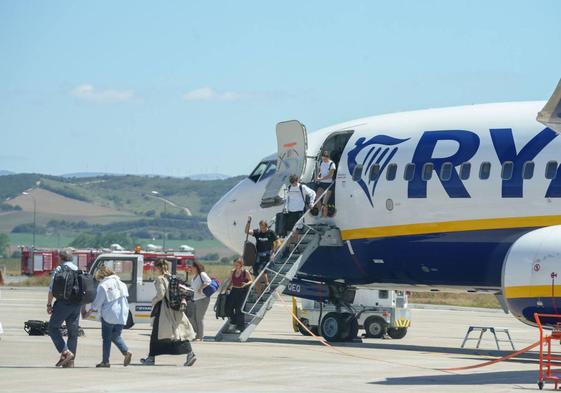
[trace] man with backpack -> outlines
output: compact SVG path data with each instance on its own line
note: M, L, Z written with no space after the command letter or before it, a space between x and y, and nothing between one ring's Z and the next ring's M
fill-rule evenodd
M323 151L320 164L317 171L316 180L318 184L316 197L322 199L320 204L322 217L328 217L328 204L333 191L332 185L336 167L335 163L331 160L329 151ZM316 199L315 204L320 201ZM324 197L320 196L325 192Z
M292 231L295 225L303 215L305 211L310 208L311 203L315 200L316 194L313 190L299 182L300 178L296 175L292 175L288 178L290 183L287 190L287 196L284 209L287 214L286 217L286 225L288 231ZM289 240L294 241L298 239L298 236L294 236Z
M61 281L62 275L71 271L77 272L78 268L72 261L72 250L67 248L62 250L59 255L62 263L54 270L49 287L47 307L47 312L51 315L48 327L48 332L57 350L60 354L60 358L56 364L56 367L60 367L69 368L74 367L74 361L76 353L79 328L79 321L81 308L81 304L75 301L57 298L53 305L53 299L56 297L52 290L56 280ZM66 343L60 329L64 321L68 331L68 338Z

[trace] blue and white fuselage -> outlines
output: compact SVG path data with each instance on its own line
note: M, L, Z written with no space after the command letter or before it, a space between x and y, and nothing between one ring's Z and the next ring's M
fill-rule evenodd
M561 272L561 159L561 139L555 131L534 120L545 102L519 102L467 106L417 111L371 117L329 127L309 135L306 152L307 158L302 176L304 182L313 179L315 157L335 135L347 135L340 155L335 185L335 216L327 220L340 229L343 247L319 247L301 269L298 275L328 282L337 280L346 284L431 290L484 291L504 294L512 312L522 320L529 321L534 310L554 311L557 285L556 274ZM260 202L277 164L277 154L263 159L256 172L240 182L214 206L208 217L209 228L216 237L234 251L241 252L244 236L243 228L249 214L255 219L271 220L283 205L261 209ZM559 233L559 241L552 240Z

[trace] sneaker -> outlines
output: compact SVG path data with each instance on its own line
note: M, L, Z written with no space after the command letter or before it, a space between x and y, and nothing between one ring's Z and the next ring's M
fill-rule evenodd
M146 365L155 365L155 358L150 356L146 357L148 358L141 358L140 360L141 364Z
M63 352L62 352L59 360L56 364L56 365L54 366L59 367L63 366L74 359L74 355L71 351L67 350Z
M68 362L61 367L63 368L72 368L76 367L74 365L74 360L72 360Z
M100 363L96 365L96 368L110 368L110 363L100 362Z
M125 367L129 365L131 361L132 357L132 353L128 352L127 351L124 355L124 360L123 364Z
M192 352L191 352L187 354L186 361L184 364L184 366L191 367L196 361L197 360L195 354Z

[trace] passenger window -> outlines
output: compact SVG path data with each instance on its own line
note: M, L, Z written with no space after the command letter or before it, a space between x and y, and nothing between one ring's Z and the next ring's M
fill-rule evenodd
M392 181L396 178L397 168L397 164L393 163L387 166L386 173L386 178L388 181Z
M479 178L483 180L485 180L489 178L490 177L491 163L489 162L483 162L480 167Z
M257 165L257 166L249 176L249 179L256 183L257 182L258 182L261 177L265 172L268 166L267 162L262 162Z
M558 162L556 161L550 161L546 164L545 175L546 179L554 179L556 176L558 166Z
M410 163L405 166L404 175L404 180L409 181L410 181L413 179L415 171L415 164L411 163Z
M523 179L530 179L532 178L534 173L534 169L535 165L533 161L526 161L523 167Z
M505 161L502 166L501 174L501 178L504 180L509 180L512 178L513 174L513 168L514 166L512 161Z
M363 165L357 164L359 165L356 165L353 171L352 178L354 181L358 181L361 179L362 175Z
M463 163L460 168L460 176L461 180L465 180L469 179L471 170L471 163L467 162L465 163Z
M380 172L380 165L378 164L373 164L370 169L370 172L369 177L370 181L374 181L378 179Z
M426 181L430 180L432 177L433 170L434 166L433 163L425 163L423 166L422 180Z
M442 164L440 171L440 179L443 181L448 181L451 179L453 166L451 162L446 162Z
M117 259L115 260L105 260L101 263L106 266L115 272L120 278L124 283L133 283L133 269L135 261L131 260L125 260Z

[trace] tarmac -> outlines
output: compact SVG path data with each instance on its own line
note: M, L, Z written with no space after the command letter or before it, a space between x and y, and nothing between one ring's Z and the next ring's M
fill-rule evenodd
M473 370L452 372L438 369L473 365L511 352L507 343L501 343L502 351L498 351L490 335L484 336L480 349L475 351L475 341L469 341L464 350L459 347L469 325L482 325L508 328L518 350L538 340L538 330L525 325L499 310L488 310L425 306L412 309L412 326L404 339L364 339L360 342L336 344L332 349L323 345L314 337L306 337L292 331L289 309L277 301L247 343L214 342L214 334L224 322L215 318L211 303L205 319L205 341L192 343L198 360L192 368L183 367L184 356L160 356L156 358L157 366L141 366L138 360L147 354L150 331L149 324L138 324L123 334L133 356L132 364L125 368L119 351L113 345L110 369L96 369L95 365L101 361L101 337L99 324L91 321L80 321L86 335L79 339L75 369L60 369L53 367L59 356L48 336L28 336L23 329L24 322L31 319L46 320L46 288L5 288L0 289L0 320L5 332L0 337L0 392L179 392L396 392L419 391L442 392L507 392L537 389L538 367L537 355L534 351L516 359ZM553 385L547 383L544 389L552 389Z

